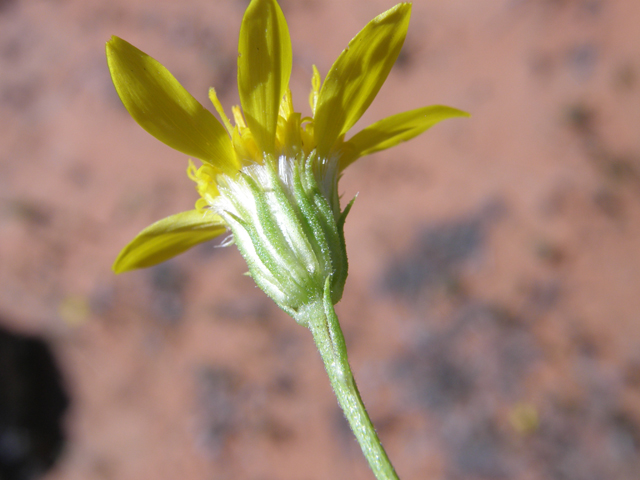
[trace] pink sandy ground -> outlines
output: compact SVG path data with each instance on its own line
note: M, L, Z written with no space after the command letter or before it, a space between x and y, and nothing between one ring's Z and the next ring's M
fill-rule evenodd
M445 104L471 111L473 118L449 120L412 142L362 160L349 168L340 184L345 199L359 195L345 228L351 270L343 301L338 306L356 379L385 445L403 479L636 479L640 464L640 3L635 0L420 0L414 3L411 26L401 58L379 95L355 130L387 115L424 105ZM187 158L156 141L133 122L115 94L106 66L103 44L115 33L160 60L206 106L208 86L215 85L226 108L238 102L235 81L235 48L245 1L88 0L18 0L0 2L0 311L12 329L43 335L53 346L74 402L66 420L68 444L47 480L138 479L372 479L340 415L309 333L277 309L254 286L236 249L201 246L159 268L116 276L109 269L120 248L142 228L166 215L192 208L197 195L185 173ZM390 1L283 0L293 42L294 62L291 86L297 107L306 113L312 62L324 75L347 42L368 20L394 4Z

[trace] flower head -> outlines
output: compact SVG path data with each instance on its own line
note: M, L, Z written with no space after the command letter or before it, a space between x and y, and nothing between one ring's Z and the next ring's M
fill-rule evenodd
M314 65L310 98L312 117L304 117L294 109L288 84L292 66L292 49L286 21L276 0L252 0L244 16L240 31L238 59L238 88L241 106L232 108L233 123L226 115L212 87L208 95L221 121L196 101L160 63L114 35L106 47L108 63L117 92L131 115L144 129L169 146L203 162L197 169L190 160L187 174L195 181L200 197L193 210L170 216L146 228L120 253L113 267L117 273L159 263L230 230L258 285L291 315L319 293L329 278L334 303L340 299L347 269L342 227L348 208L341 212L337 187L339 174L358 158L393 146L415 137L443 119L468 114L446 106L423 107L395 115L376 122L345 141L345 136L370 105L396 60L407 33L411 4L401 3L373 19L356 35L334 63L323 82Z

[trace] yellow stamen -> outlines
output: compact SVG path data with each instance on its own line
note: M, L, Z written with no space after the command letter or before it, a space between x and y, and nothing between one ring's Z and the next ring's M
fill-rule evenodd
M236 154L242 165L249 165L253 163L263 164L262 152L258 148L251 132L246 126L242 130L239 125L234 128L232 136L232 141Z
M301 120L301 123L306 121L309 122L301 126L300 130L300 134L302 145L303 150L305 155L309 155L315 147L315 143L314 128L313 121L307 117L306 117Z
M200 197L196 202L195 205L195 209L200 212L203 212L210 211L210 205L208 201L204 198Z
M283 119L288 120L289 116L294 113L294 111L291 91L287 87L283 100L280 104L279 111L279 116L285 118Z
M199 211L204 204L211 204L214 198L218 196L219 192L217 186L216 178L220 172L218 169L209 164L204 164L198 169L190 159L187 170L187 174L190 179L196 183L196 189L204 202L196 203L196 207Z
M313 115L315 115L315 111L319 93L321 86L321 78L318 70L316 66L312 65L313 72L312 79L312 89L310 93L309 100L310 105Z
M188 160L187 174L190 179L195 182L198 183L197 173L197 169L195 165L191 159Z
M212 86L209 90L209 96L210 100L214 106L230 136L232 135L233 127L229 119L226 115L222 106L217 96L215 89Z
M278 120L278 127L276 137L276 147L280 154L290 157L295 157L302 151L301 128L300 113L292 112L287 118L280 116Z
M241 131L247 128L240 106L236 105L232 107L232 111L233 115L236 125L239 129Z

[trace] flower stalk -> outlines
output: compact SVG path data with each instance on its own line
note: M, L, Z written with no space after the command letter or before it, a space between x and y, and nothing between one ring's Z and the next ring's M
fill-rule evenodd
M323 298L310 305L298 314L302 319L297 322L306 324L310 329L319 352L321 356L332 387L342 410L366 458L373 473L378 480L395 480L399 478L380 441L362 400L360 395L348 361L346 346L340 325L331 300L328 280Z

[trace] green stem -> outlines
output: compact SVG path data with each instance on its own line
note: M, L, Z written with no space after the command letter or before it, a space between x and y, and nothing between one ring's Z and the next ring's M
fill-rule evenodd
M310 329L325 366L327 372L338 401L348 421L373 472L378 480L398 480L398 477L379 439L363 403L358 390L349 365L344 338L331 299L328 282L325 291L324 299L319 299L299 314Z

